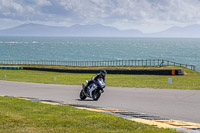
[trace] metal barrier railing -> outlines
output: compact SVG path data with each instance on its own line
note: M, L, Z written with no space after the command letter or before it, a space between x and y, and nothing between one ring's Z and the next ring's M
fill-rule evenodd
M24 65L22 64L31 65L58 65L75 66L180 66L188 68L192 70L195 70L195 66L193 65L184 64L170 61L166 60L154 59L147 59L145 60L119 60L101 61L64 61L46 60L0 60L0 64L15 64Z

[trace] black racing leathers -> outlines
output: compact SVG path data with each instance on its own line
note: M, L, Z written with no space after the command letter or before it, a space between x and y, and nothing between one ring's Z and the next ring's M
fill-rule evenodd
M98 78L102 78L105 83L105 76L104 76L100 74L95 75L97 76L92 77L92 78L87 84L85 87L85 92L87 88L87 87L93 83L97 81Z

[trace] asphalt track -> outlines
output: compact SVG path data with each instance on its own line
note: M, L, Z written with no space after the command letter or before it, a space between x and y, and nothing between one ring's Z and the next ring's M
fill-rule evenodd
M166 118L198 123L200 123L200 91L196 90L176 90L162 89L140 88L135 88L113 87L109 87L105 88L105 92L102 95L98 101L93 101L88 98L83 101L79 100L79 94L82 86L72 85L62 85L46 84L26 83L22 82L2 81L0 79L0 95L17 96L31 97L36 98L47 99L66 102L67 103L74 103L78 104L89 105L111 109L117 109L135 112L141 113L145 113Z

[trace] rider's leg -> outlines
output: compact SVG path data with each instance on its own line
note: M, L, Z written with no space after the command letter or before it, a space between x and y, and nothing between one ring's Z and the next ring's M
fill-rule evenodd
M93 81L91 79L87 84L84 89L85 92L87 92L87 89L89 85L93 83Z

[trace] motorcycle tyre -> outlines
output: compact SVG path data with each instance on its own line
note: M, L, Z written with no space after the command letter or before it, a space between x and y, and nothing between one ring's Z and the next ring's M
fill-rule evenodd
M101 94L100 90L94 90L92 93L92 98L95 102L96 101L100 98Z
M80 99L83 100L86 98L85 93L84 95L84 90L82 89L80 93Z

